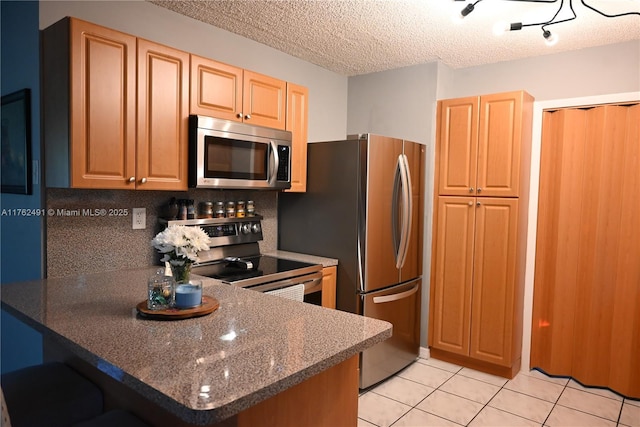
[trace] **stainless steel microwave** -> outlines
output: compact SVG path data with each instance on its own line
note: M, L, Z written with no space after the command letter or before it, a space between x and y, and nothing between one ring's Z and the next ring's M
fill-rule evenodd
M282 190L291 188L291 146L292 132L245 124L237 122L196 115L191 115L189 119L189 186L197 188Z

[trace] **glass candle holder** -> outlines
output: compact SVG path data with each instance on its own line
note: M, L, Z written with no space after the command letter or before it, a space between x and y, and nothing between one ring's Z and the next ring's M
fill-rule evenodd
M174 286L174 282L172 277L164 275L164 270L160 269L157 273L148 280L148 293L147 308L150 310L163 310L173 307L175 295Z

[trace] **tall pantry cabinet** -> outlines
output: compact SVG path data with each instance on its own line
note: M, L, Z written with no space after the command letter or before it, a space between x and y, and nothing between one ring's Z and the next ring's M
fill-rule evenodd
M511 379L519 371L522 340L522 320L531 141L533 97L523 91L512 92L439 101L435 171L435 188L432 257L429 333L430 352L432 357Z

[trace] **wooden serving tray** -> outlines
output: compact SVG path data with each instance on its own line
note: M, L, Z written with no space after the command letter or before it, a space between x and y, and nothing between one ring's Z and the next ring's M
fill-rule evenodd
M147 300L140 302L136 307L139 315L145 318L157 320L179 320L203 316L211 313L219 308L219 301L212 297L203 295L202 299L203 301L201 305L197 307L186 309L173 308L161 310L149 310L147 307Z

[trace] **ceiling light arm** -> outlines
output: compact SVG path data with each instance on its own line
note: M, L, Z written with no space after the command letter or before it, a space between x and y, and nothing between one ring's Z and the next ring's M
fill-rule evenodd
M554 16L551 20L541 25L541 28L543 32L547 31L545 27L561 23L570 21L576 19L577 16L574 9L573 8L573 1L569 0L569 7L573 15L572 17L565 19L557 21L555 21L556 18L561 10L562 9L564 0L562 0L560 6L560 7Z
M519 30L526 27L541 26L551 25L551 23L555 23L564 22L564 21L553 22L556 18L562 9L565 0L561 0L559 8L551 19L547 21L541 22L536 23L524 24L520 22L512 23L510 25L510 31ZM571 5L571 9L574 15L574 17L566 20L575 19L575 13ZM519 0L522 1L534 1L532 0ZM543 30L544 32L544 27Z
M640 12L629 12L617 14L610 15L603 12L588 4L583 0L581 0L581 3L586 7L599 14L608 18L612 18L629 15L640 15Z

